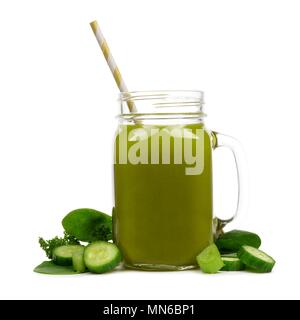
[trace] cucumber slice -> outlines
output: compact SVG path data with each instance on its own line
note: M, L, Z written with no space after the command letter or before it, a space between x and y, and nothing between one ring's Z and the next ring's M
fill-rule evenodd
M232 231L225 233L218 238L216 242L216 244L220 251L223 252L227 251L236 252L244 245L253 246L251 247L259 248L261 244L261 240L259 236L256 234L251 232L239 230L232 230Z
M237 253L224 253L226 254L221 254L222 259L224 256L225 258L228 257L234 258L238 258Z
M55 248L53 251L52 257L53 261L55 264L65 266L72 265L72 257L75 252L83 252L84 250L84 246L78 245L65 245Z
M92 243L87 246L84 252L84 260L85 264L89 271L96 273L103 273L113 269L119 264L122 259L121 253L117 246L114 244L103 241L97 241Z
M86 267L84 261L84 250L82 251L74 252L72 256L72 260L73 270L78 273L82 273L86 271Z
M262 251L250 246L242 246L239 252L238 251L238 256L242 262L243 263L248 267L257 271L260 272L264 273L271 272L275 264L276 263L274 259Z
M224 264L221 258L220 252L215 244L212 244L202 251L196 258L197 262L199 266L203 272L211 274L216 273L224 266Z
M223 268L220 270L225 271L239 271L244 269L245 267L244 265L239 258L235 257L225 256L223 256L221 257L224 264Z

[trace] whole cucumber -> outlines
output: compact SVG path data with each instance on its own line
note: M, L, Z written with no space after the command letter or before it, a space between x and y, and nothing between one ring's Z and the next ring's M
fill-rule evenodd
M238 252L241 247L245 245L251 246L255 248L259 248L261 244L261 240L259 236L256 234L251 232L239 230L233 230L231 231L223 234L217 239L216 244L218 248L222 253L225 252Z

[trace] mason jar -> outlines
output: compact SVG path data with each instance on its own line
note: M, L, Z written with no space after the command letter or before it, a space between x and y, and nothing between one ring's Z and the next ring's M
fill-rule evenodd
M205 248L212 243L216 232L227 223L233 220L240 208L240 190L239 188L236 210L230 219L219 219L214 217L213 206L213 176L212 153L217 147L226 146L232 151L237 165L239 156L237 143L233 138L217 133L206 128L204 122L205 115L203 111L203 91L151 91L137 92L123 92L120 96L121 111L115 141L114 174L114 192L115 200L113 216L113 238L123 255L125 267L144 270L182 270L194 268L196 264L196 256ZM237 170L238 184L240 188L240 169Z

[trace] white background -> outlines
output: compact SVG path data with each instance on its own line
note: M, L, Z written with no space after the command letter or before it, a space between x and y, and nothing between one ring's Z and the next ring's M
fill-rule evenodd
M0 298L42 299L47 298L70 299L240 299L299 298L300 272L299 230L300 224L299 197L299 174L300 56L299 34L300 30L300 5L298 0L246 0L123 1L111 0L0 1L0 243L1 247L0 280ZM276 258L277 264L272 274L226 273L209 276L200 271L152 273L148 272L118 271L103 275L47 276L33 273L31 269L45 258L37 242L38 236L51 237L63 232L59 221L70 210L80 207L91 207L110 213L112 206L112 141L118 114L117 89L89 25L94 18L98 20L130 90L173 89L200 89L205 91L208 127L237 137L243 144L247 157L249 181L249 198L248 209L230 228L250 229L260 234L263 240L262 248ZM235 187L230 156L219 152L216 158L215 186L216 211L230 212L234 206Z

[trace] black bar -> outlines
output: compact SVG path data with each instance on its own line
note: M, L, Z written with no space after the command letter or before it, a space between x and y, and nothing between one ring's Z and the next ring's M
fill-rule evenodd
M189 319L218 318L222 320L228 315L234 316L240 319L239 312L248 301L215 301L209 300L205 301L193 300L113 300L40 300L36 301L30 300L8 300L6 301L0 301L0 309L2 314L14 318L25 319L23 318L36 319L51 318L55 320L64 319L76 320L117 319ZM270 317L271 314L270 310L277 311L280 305L276 304L270 307L270 301L251 301L249 306L242 312L247 317L257 317L258 309L260 317L266 311ZM259 306L253 306L254 302L258 302ZM290 312L293 309L289 308Z

